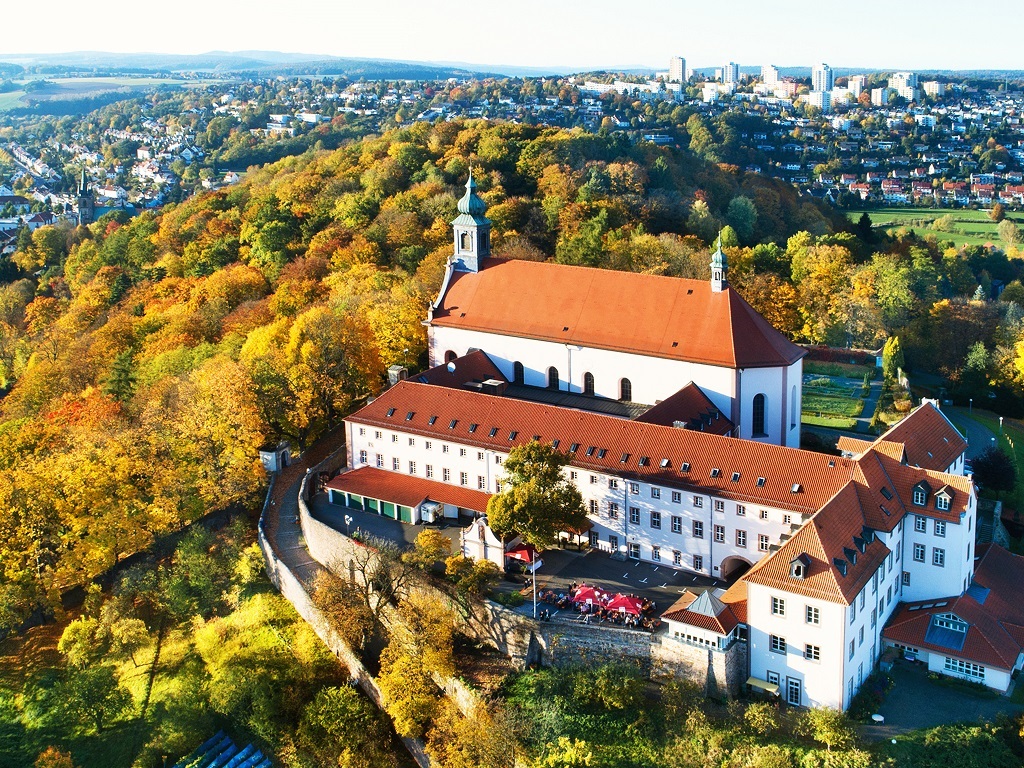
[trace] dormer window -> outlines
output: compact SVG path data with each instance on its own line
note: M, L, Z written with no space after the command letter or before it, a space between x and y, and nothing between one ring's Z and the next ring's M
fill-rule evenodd
M924 490L918 486L913 489L913 504L919 506L924 506L926 503L926 494Z
M936 508L941 511L948 511L950 508L950 497L944 493L940 493L936 495Z
M797 579L807 579L810 562L810 557L805 553L803 553L790 562L790 577Z

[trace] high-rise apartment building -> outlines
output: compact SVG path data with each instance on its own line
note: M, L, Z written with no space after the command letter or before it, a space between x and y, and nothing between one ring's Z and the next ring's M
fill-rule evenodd
M779 67L769 64L767 65L763 65L761 69L761 78L763 83L767 86L774 86L780 81L780 76Z
M739 66L736 62L729 62L723 69L722 82L729 84L729 83L738 84L740 79Z
M820 63L812 68L812 91L831 91L834 84L834 76L832 68L828 65L824 63Z
M684 82L687 80L686 69L686 62L685 58L676 56L671 58L669 64L669 76L668 78L670 82Z

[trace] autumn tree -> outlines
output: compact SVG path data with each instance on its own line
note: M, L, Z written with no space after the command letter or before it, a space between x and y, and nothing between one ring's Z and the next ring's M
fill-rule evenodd
M581 530L586 522L586 513L579 490L562 472L570 460L570 456L535 440L513 448L504 462L506 481L503 492L492 496L487 505L488 523L494 532L501 537L516 533L526 542L538 547L547 547L557 542L560 531Z

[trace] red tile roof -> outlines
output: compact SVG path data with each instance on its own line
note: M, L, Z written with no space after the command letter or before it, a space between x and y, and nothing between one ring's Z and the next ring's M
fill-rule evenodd
M734 368L786 366L805 356L805 351L779 333L730 287L719 293L712 292L710 282L539 262L488 258L478 273L455 272L444 295L432 310L429 324L482 331Z
M346 420L504 452L537 436L544 442L559 441L558 450L568 451L574 443L580 444L572 459L573 466L716 495L749 503L761 503L805 513L815 512L852 477L854 462L842 458L763 443L638 422L595 413L464 390L435 387L404 380ZM764 478L764 485L759 488L757 479ZM717 477L712 477L712 469L720 470ZM690 470L683 472L685 462Z
M966 440L933 403L924 403L882 435L878 440L893 443L902 443L905 449L907 464L940 471L945 471L967 448Z
M718 435L730 435L735 425L722 413L699 387L691 381L678 391L636 418L636 421L672 427L677 421L686 424L686 428Z
M415 507L427 500L438 502L484 513L491 495L485 492L370 467L364 467L340 474L327 483L327 488L390 502L409 507Z
M944 653L984 665L1009 670L1015 666L1018 656L1024 648L1024 609L1020 597L1024 576L1024 557L1017 556L996 545L986 545L978 549L978 560L972 585L990 590L983 602L979 602L971 590L961 596L936 599L900 605L883 630L883 637L894 642ZM951 613L970 625L961 650L926 642L925 638L933 615Z
M871 440L864 440L842 435L837 442L837 447L840 452L849 453L854 456L861 454L873 444Z
M449 371L446 364L439 365L422 373L412 377L414 381L440 386L459 388L471 383L478 383L491 379L507 383L507 379L482 350L475 350L453 361L454 365L454 371Z
M722 603L721 610L714 616L689 609L701 597L700 593L687 592L662 615L663 619L679 622L727 636L740 622L731 607L719 598L715 598Z

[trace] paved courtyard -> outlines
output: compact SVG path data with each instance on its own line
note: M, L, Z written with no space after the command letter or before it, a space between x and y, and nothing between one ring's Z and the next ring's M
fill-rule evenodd
M656 603L660 614L680 597L685 587L724 586L724 582L675 569L669 566L629 560L616 560L606 553L585 549L580 551L570 544L566 549L551 549L542 554L543 565L538 568L537 579L538 589L567 590L572 582L594 584L609 591L634 594ZM460 552L462 528L469 520L449 521L443 526L409 525L379 515L330 504L325 493L315 495L310 504L311 511L316 518L340 531L352 534L357 531L411 546L420 532L428 527L436 527L453 541L452 552ZM506 581L502 586L503 592L525 586L526 576L518 575L515 583ZM346 527L345 516L352 518Z
M962 688L940 684L928 678L925 665L897 659L891 674L896 683L879 709L879 713L885 717L884 726L863 726L863 735L875 739L889 738L915 730L955 722L972 722L980 719L991 720L1001 713L1021 712L1024 708L1014 703L1006 696L991 698L974 695Z

